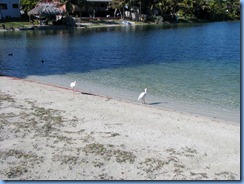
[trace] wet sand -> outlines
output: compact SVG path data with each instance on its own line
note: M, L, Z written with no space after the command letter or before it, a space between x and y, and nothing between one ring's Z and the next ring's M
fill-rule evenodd
M73 90L31 81L1 76L0 83L0 153L1 162L0 175L1 180L133 180L240 180L240 128L239 124L174 110L154 108L153 106L144 105L136 101L131 102L85 93L80 90Z

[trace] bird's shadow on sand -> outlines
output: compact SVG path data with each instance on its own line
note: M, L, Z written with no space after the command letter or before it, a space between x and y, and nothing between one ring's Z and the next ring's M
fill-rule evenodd
M151 103L146 103L149 105L158 105L164 103L169 103L167 102L153 102Z

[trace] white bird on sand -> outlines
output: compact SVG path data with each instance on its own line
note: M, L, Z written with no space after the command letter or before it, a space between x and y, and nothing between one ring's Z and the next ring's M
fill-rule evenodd
M147 92L147 88L145 88L145 91L140 94L138 98L138 100L142 100L145 105L145 99Z
M76 81L70 83L70 87L74 90L75 84L76 86Z

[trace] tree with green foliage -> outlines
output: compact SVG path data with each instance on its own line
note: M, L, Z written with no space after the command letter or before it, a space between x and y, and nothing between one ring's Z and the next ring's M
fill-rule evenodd
M27 15L27 12L34 8L39 1L37 0L20 0L21 10L24 11Z
M198 19L204 19L213 21L226 20L240 19L240 1L236 0L141 0L141 6L142 11L146 10L147 8L147 15L153 16L160 15L158 16L168 17L177 15L181 18L184 18L188 17ZM137 0L132 1L135 2L139 0Z
M114 18L116 15L117 11L119 11L121 18L122 19L124 19L125 5L126 5L128 1L126 0L112 0L111 5L112 9L116 10L114 12Z
M65 4L66 6L66 11L68 12L65 12L69 15L70 13L71 15L75 13L77 11L79 11L81 14L81 10L83 6L87 6L87 0L60 0L61 5L62 4Z
M114 17L119 10L121 18L124 19L125 11L127 8L127 11L133 11L139 14L145 14L150 17L163 16L165 21L168 19L169 21L173 20L172 18L176 16L181 19L191 18L196 19L204 19L212 21L229 20L240 19L240 1L236 0L112 0L110 4L112 9L114 9ZM73 15L77 12L78 8L81 16L81 9L90 9L91 11L95 9L95 4L92 2L87 2L87 0L60 0L60 3L66 5L67 15ZM34 8L36 4L41 1L35 0L20 0L21 9L27 12Z

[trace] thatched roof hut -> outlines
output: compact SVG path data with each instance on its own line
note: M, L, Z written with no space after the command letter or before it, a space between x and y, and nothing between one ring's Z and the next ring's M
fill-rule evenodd
M57 7L57 5L53 3L38 3L35 8L29 11L28 14L29 16L34 15L43 16L56 15L60 15L64 14L64 10L61 8Z

